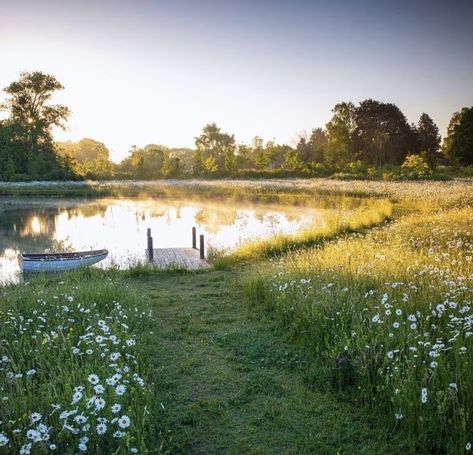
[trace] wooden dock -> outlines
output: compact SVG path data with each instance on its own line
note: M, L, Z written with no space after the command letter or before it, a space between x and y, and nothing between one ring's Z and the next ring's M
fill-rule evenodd
M166 269L176 267L194 270L212 267L205 258L204 236L200 234L199 241L199 247L197 250L197 239L196 228L192 227L192 248L159 248L155 249L153 246L153 239L150 228L147 229L147 248L146 253L149 261L159 268Z
M211 267L206 259L201 259L199 250L192 248L158 248L153 250L153 257L152 262L159 268L163 268L163 269L175 267L193 270L202 269Z

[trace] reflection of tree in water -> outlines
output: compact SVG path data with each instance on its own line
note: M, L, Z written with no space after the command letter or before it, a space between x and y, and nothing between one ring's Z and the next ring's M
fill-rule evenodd
M278 226L279 226L281 220L281 216L280 215L273 212L268 212L264 214L262 222L269 227L271 231L276 231Z
M69 220L72 218L77 217L89 218L91 217L98 216L105 217L106 212L109 205L93 204L90 205L84 205L67 208L65 209Z
M209 234L215 234L219 231L221 226L229 226L234 224L237 218L237 210L229 208L220 208L215 207L211 208L202 208L197 211L195 215L195 219L196 223L204 226L206 230Z
M0 220L0 253L2 253L8 248L34 252L64 248L64 245L59 244L54 238L56 230L56 216L64 210L58 207L44 208L33 208L22 207L3 211Z

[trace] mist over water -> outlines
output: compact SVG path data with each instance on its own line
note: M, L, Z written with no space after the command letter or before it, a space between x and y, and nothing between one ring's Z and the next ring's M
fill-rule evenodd
M322 223L324 210L253 203L237 203L223 200L216 202L200 201L170 198L122 199L60 199L20 197L0 200L0 283L18 281L20 272L17 257L18 253L35 252L81 251L106 248L110 251L108 258L97 266L107 268L114 266L122 268L145 261L146 235L147 228L151 228L155 248L191 247L191 232L194 225L197 229L197 234L204 234L206 241L206 249L231 249L243 242L280 233L294 233L317 222Z

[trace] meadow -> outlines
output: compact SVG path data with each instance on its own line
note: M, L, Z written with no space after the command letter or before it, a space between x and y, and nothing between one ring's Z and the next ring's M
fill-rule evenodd
M473 389L471 380L473 320L473 208L471 204L471 189L434 194L429 186L417 189L418 197L414 197L416 187L402 188L410 197L399 198L399 204L417 206L423 210L399 217L387 224L378 226L365 233L353 233L313 247L295 251L274 259L270 268L254 270L243 284L252 303L277 314L294 339L321 360L312 375L316 386L331 389L373 410L385 425L406 436L413 453L462 453L471 450L473 440L472 425L472 404Z
M143 265L127 271L86 270L57 277L41 277L0 289L0 452L11 453L365 453L425 453L452 454L469 453L473 443L473 384L470 378L473 359L473 186L470 181L436 182L351 182L329 180L181 182L182 191L219 196L270 198L291 204L323 199L330 205L332 195L362 197L364 202L328 219L325 224L293 235L249 243L231 252L213 252L216 269L207 272L159 271ZM168 183L135 185L135 192L171 191Z

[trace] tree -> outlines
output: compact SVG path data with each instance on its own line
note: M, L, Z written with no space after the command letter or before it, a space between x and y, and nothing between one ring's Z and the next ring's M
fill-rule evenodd
M230 171L234 169L235 162L234 158L236 148L234 136L226 133L222 133L215 123L211 123L204 126L202 134L195 138L196 152L194 156L194 169L199 170L203 169L206 172L214 172L226 170Z
M328 138L325 130L319 127L313 129L310 137L308 142L309 156L307 157L302 156L302 158L306 164L312 162L323 163L326 157L327 151L328 142Z
M342 165L354 160L354 135L356 128L356 110L354 104L350 102L343 102L335 105L332 110L333 114L332 118L326 125L328 144L325 155L325 163L332 165Z
M453 114L448 127L447 136L444 141L443 148L444 153L453 164L457 163L466 166L473 164L473 107L467 108L465 106L462 110Z
M283 165L283 168L292 171L301 171L305 169L306 169L306 165L302 158L300 154L297 150L291 150L286 153Z
M357 155L367 163L379 166L387 163L400 164L403 162L409 151L416 149L416 144L417 136L398 107L390 103L384 103L370 99L361 102L355 110L355 122L356 126L353 133L354 147Z
M252 141L252 148L251 155L256 166L261 169L266 169L269 163L269 161L264 148L264 141L260 136L255 136Z
M20 74L20 79L12 83L4 89L8 96L7 100L0 105L0 110L8 111L9 117L0 123L0 160L6 164L0 166L0 170L6 179L50 179L71 178L75 177L70 167L70 159L58 156L52 136L52 130L54 126L62 127L69 114L69 109L61 105L52 105L48 103L55 91L64 88L53 76L38 72L25 72Z
M27 134L27 140L31 152L36 151L38 143L52 143L52 127L56 126L64 129L66 121L70 113L69 109L65 106L61 105L50 105L48 102L56 91L64 89L63 85L53 76L37 71L33 72L24 72L20 74L20 79L12 83L3 90L10 96L1 108L9 110L13 120L18 122L24 127Z
M251 148L248 146L244 144L239 144L237 148L236 156L237 164L236 164L238 169L249 169L251 166L251 160L250 156L251 152Z
M113 173L113 164L110 160L109 151L104 144L95 140L88 138L82 138L79 142L75 143L71 141L57 143L58 153L71 159L74 163L75 171L80 175L87 178L109 178ZM138 149L134 150L136 154Z
M431 166L435 165L438 157L438 153L440 148L441 138L438 127L433 121L431 117L425 113L422 113L418 122L416 130L418 139L418 146L420 151L425 153Z

